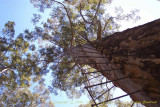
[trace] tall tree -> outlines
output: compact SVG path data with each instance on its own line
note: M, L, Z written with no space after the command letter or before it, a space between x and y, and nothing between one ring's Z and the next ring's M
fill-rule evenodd
M153 106L158 107L159 105L159 89L160 91L159 83L160 85L159 78L159 50L158 52L159 46L159 27L160 21L159 19L141 26L126 30L126 31L116 33L111 36L105 38L100 40L94 41L91 43L94 45L86 44L80 47L77 47L71 50L70 53L73 57L77 57L77 59L80 63L87 64L96 69L100 72L106 77L110 80L112 80L115 86L119 87L129 94L126 95L130 95L130 96L134 101L138 101L147 106ZM83 55L88 56L85 59L78 56L82 56ZM90 50L94 50L94 53L90 54ZM114 98L106 101L107 102L118 98ZM97 58L91 57L93 56L93 55L99 57ZM95 64L90 63L91 61L95 63ZM104 54L106 58L102 58L100 57L104 57ZM106 71L111 71L109 72ZM120 98L122 97L117 97Z
M51 18L48 18L47 23L43 22L43 28L37 27L36 27L35 31L37 35L33 37L38 38L42 38L43 40L51 43L51 45L42 49L40 49L41 60L45 64L49 64L50 62L50 67L53 71L53 77L54 77L52 85L50 88L53 92L57 92L53 89L56 88L60 89L69 93L75 92L75 90L71 90L76 88L74 87L82 86L83 81L87 79L86 78L82 73L80 68L84 68L84 65L78 63L66 53L66 51L74 46L81 45L91 41L95 40L98 35L99 38L103 37L108 36L117 30L119 26L115 21L116 18L116 20L120 20L124 19L127 20L130 18L135 17L136 10L132 11L132 13L126 15L122 13L122 8L116 9L117 15L113 17L109 13L105 14L104 15L105 10L104 8L106 5L111 3L111 0L90 0L86 1L80 0L79 1L75 0L66 0L62 2L61 2L54 0L46 0L42 1L38 0L31 0L31 3L41 11L44 12L46 8L53 8L53 10L51 14ZM81 91L76 91L76 93L80 92L84 92L83 88L81 88ZM72 94L67 94L70 95Z
M54 8L50 19L48 19L43 28L36 28L35 32L37 32L36 38L40 37L44 40L53 43L48 47L46 47L40 50L41 60L44 64L50 64L50 67L53 71L53 75L54 79L51 87L52 91L56 93L55 89L59 89L71 93L73 92L76 93L75 88L82 85L83 81L86 81L87 79L96 78L91 72L93 72L88 68L92 67L102 74L110 80L112 80L115 86L119 87L128 93L134 101L137 100L144 100L148 101L153 100L159 100L159 95L157 94L154 98L155 93L159 93L158 89L159 91L157 76L153 73L152 75L143 71L146 70L152 71L151 68L155 68L159 65L159 62L154 62L155 60L159 60L158 52L159 36L157 31L158 27L153 25L158 25L158 21L143 26L132 30L125 31L125 33L114 33L119 27L115 20L124 20L135 19L140 18L136 16L137 10L131 11L131 13L126 15L123 12L122 8L116 8L117 16L110 16L109 12L106 15L104 7L107 2L107 4L111 3L111 0L66 0L61 2L54 0L46 0L42 1L38 0L31 0L34 6L39 8L40 11L44 11L45 8ZM88 83L90 86L92 93L96 92L96 88L92 85ZM146 62L147 58L152 56L154 60L150 61L155 63ZM143 83L147 81L143 87L143 84L137 85L140 84L135 81L139 81ZM146 69L145 66L151 64L152 66ZM145 77L140 81L140 79L144 73ZM149 31L146 33L142 32L142 28L145 31ZM157 41L155 40L154 35L157 37ZM152 29L152 34L151 32L147 29ZM83 74L88 73L88 77ZM150 95L153 91L154 89L154 94ZM100 81L100 85L104 84ZM137 74L137 71L142 72ZM92 94L92 96L96 95L98 92L96 94ZM104 83L110 82L112 81L108 81ZM151 104L145 104L149 106ZM155 27L154 30L151 28ZM58 5L53 5L56 3ZM151 27L146 27L148 25ZM152 48L155 46L157 48ZM143 51L145 53L143 56ZM89 65L87 67L84 65ZM155 106L159 104L157 103Z

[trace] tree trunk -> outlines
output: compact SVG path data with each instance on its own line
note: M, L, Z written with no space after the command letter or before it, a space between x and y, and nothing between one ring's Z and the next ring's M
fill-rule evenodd
M130 95L133 101L139 101L144 105L148 107L159 107L160 105L160 19L154 21L131 29L128 29L122 32L118 32L108 37L102 38L104 39L94 41L81 46L78 46L71 49L70 54L74 59L78 61L78 63L86 64L94 68L98 71L102 73L107 79L111 80L115 80L121 78L126 77L128 78L121 79L118 81L113 81L114 85L120 88L127 93L132 93L138 91L138 92Z

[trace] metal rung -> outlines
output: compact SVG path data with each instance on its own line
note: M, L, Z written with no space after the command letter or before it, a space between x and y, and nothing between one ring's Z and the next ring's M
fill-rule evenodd
M85 63L78 63L81 64L108 64L106 63L99 63L93 62L87 63L83 62Z
M102 96L109 91L114 87L116 86L113 86L106 91L96 98L95 99L95 100L100 98Z
M93 56L76 56L79 57L86 57L97 58L105 58L107 57L103 57Z
M88 82L89 81L98 77L102 76L103 75L98 75L98 76L88 79ZM82 81L84 82L82 83L87 82L87 80L86 81Z
M99 85L105 84L111 82L118 81L129 77L122 77L124 78L115 79L117 80L112 80L105 82L93 85L91 85L83 88L88 88Z
M98 51L94 48L91 48L83 46L81 47L86 48L93 50L94 50Z
M111 71L116 70L120 70L118 69L112 69L108 70L102 70L98 72L100 72Z
M96 73L100 72L98 71L94 71L96 72L92 72L82 73L85 74Z
M139 90L138 90L134 92L123 95L109 100L107 100L103 102L97 103L97 105L104 103L106 103L110 101L118 99L123 97L137 93L143 90L143 89ZM92 104L92 106L95 106L95 104Z

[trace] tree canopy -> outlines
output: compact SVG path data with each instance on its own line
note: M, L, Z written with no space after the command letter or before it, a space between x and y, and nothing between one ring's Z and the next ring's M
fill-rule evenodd
M48 99L48 105L52 107L54 106L52 102L50 101L49 100L49 90L47 90L44 86L44 79L42 78L42 74L44 74L39 66L38 67L37 57L33 55L34 48L35 48L34 45L30 45L30 44L25 37L27 33L20 34L16 38L14 27L15 23L10 21L9 21L5 24L5 28L2 30L2 34L0 36L0 62L1 60L0 67L0 93L0 97L1 101L0 103L1 107L3 107L8 106L6 107L15 106L34 106L42 104L45 105ZM38 82L39 84L39 90L38 88L34 90L35 92L29 90L30 87L32 87L32 84Z
M43 22L43 27L36 27L35 31L38 35L32 38L40 38L44 41L51 44L45 47L40 49L40 53L41 59L40 59L44 64L49 66L52 71L53 79L52 84L49 89L56 94L57 94L56 90L59 89L67 92L70 97L72 92L77 93L79 96L84 90L82 87L83 82L86 78L82 73L82 68L86 66L82 64L80 65L66 52L74 46L81 45L91 41L95 40L98 35L98 21L101 25L101 36L104 37L109 36L116 31L117 31L120 26L116 21L119 20L129 20L131 19L136 20L140 17L136 16L137 10L133 10L128 14L124 14L122 8L116 8L115 11L117 15L112 17L106 10L107 5L111 4L112 0L66 0L62 1L50 0L42 0L44 1L36 0L31 0L31 3L42 12L45 12L45 8L52 8L52 12L50 14L51 18L48 18L47 22ZM92 72L96 70L86 68L88 72ZM80 89L76 88L81 86ZM92 77L90 73L90 78ZM97 75L99 74L94 74Z
M103 37L109 36L118 30L120 26L117 22L119 20L129 20L131 19L136 20L140 18L137 15L138 10L133 10L128 14L124 14L122 7L115 8L116 16L111 16L106 10L107 5L111 4L112 0L66 0L62 1L50 0L30 0L32 4L42 12L45 12L45 8L50 8L53 10L50 14L51 17L47 19L47 22L43 22L41 26L35 26L35 28L33 31L26 30L15 38L14 33L15 33L14 28L15 23L10 21L6 23L1 36L0 37L0 54L1 58L0 71L0 82L2 93L1 97L3 100L2 105L8 105L13 103L13 106L19 104L18 106L25 105L32 105L39 104L39 102L44 103L43 101L47 98L44 94L48 95L49 91L44 91L44 87L42 91L37 91L38 94L30 91L31 84L38 82L42 88L44 84L44 78L41 77L46 74L50 71L52 71L52 76L53 78L52 83L49 87L50 92L52 92L56 95L58 94L58 90L65 91L69 98L79 98L84 92L84 85L87 85L86 80L88 79L92 79L92 83L102 82L107 80L99 73L95 73L93 74L89 72L97 72L92 68L84 64L81 64L72 57L67 52L75 46L79 46L97 39ZM104 85L95 87L91 89L92 95L96 98L107 90L114 87L112 83L108 85ZM105 93L105 97L99 97L98 100L100 101L106 98L111 98L111 92L109 91ZM37 23L41 16L35 14L33 21L35 25ZM46 104L53 104L49 100ZM44 43L42 46L39 42ZM83 75L88 72L87 76ZM39 41L38 44L34 42ZM13 96L15 99L9 96Z

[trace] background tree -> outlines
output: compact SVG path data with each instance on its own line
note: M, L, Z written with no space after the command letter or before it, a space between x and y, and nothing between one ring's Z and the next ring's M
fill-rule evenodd
M9 89L2 90L3 92L4 93L0 95L1 100L0 105L2 107L12 107L19 106L17 107L21 106L26 107L41 106L54 107L54 104L51 100L50 102L49 92L50 94L49 90L48 90L44 88L46 87L38 85L40 86L36 87L38 86L35 86L34 92L31 92L31 90L27 88L15 88L17 89L13 91L7 90Z
M0 36L0 64L0 90L1 105L2 107L7 106L28 106L39 105L40 103L47 104L46 97L48 101L49 101L49 91L45 89L43 82L44 80L41 76L46 73L40 69L37 59L36 55L32 55L34 50L35 50L35 46L30 44L27 40L28 39L27 35L28 31L26 29L24 34L21 33L18 37L14 37L15 32L14 27L15 23L10 21L9 21L5 24L5 28L2 30L2 34ZM31 84L38 82L41 89L41 90L34 92L33 92L28 89L33 85ZM53 106L53 104L50 100L50 102L47 103L51 106ZM42 99L44 100L42 102L41 98Z

